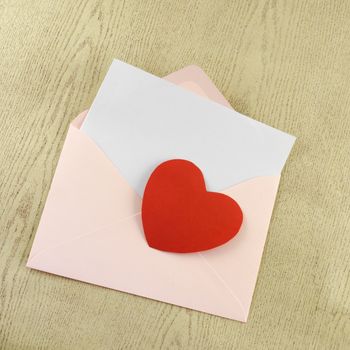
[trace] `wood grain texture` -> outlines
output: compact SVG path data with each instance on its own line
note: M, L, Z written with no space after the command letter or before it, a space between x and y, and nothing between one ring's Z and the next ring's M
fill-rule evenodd
M350 349L350 2L346 0L319 1L287 0L168 1L154 0L127 1L67 0L0 0L0 326L0 349ZM248 323L244 324L27 269L25 265L70 121L90 104L113 58L119 58L161 76L193 63L202 67L215 82L236 110L298 136L298 140L284 171L271 225Z

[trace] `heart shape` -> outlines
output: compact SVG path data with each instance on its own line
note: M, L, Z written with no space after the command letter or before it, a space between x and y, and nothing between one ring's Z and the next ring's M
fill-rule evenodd
M233 238L238 232L242 224L243 216L241 208L232 198L221 193L207 192L203 175L200 169L190 161L179 159L162 162L152 173L146 185L142 203L142 220L145 236L149 246L156 249L170 252L185 253L196 252L211 249L221 245Z

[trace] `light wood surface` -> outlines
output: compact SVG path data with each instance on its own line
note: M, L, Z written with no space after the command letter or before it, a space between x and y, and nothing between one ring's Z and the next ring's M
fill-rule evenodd
M349 0L316 1L294 0L156 1L0 0L0 349L350 349L350 13ZM162 77L191 63L201 66L215 82L236 110L297 136L298 140L284 171L264 253L249 319L245 324L27 269L25 265L70 121L90 104L113 58L119 58Z

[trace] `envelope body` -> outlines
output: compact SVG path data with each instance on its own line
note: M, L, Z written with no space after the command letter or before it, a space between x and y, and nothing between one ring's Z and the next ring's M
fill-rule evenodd
M205 252L186 254L167 253L150 248L147 244L143 232L140 217L141 199L134 189L127 183L118 170L100 149L80 128L86 116L85 111L71 123L50 189L28 261L27 266L31 268L137 295L244 322L247 320L262 254L280 178L280 174L273 174L250 179L222 191L239 203L244 214L244 220L240 231L233 240L222 246ZM187 89L224 105L230 106L203 71L193 65L170 75L166 79Z

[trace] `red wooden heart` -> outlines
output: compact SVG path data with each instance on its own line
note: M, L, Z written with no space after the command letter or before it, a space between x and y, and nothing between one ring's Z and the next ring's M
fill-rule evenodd
M243 216L240 206L231 198L221 193L207 192L202 171L194 164L186 160L176 159L164 162L157 167L151 175L145 188L142 206L142 219L145 236L149 246L159 250L182 253L197 252L217 247L227 242L237 234L242 224Z

